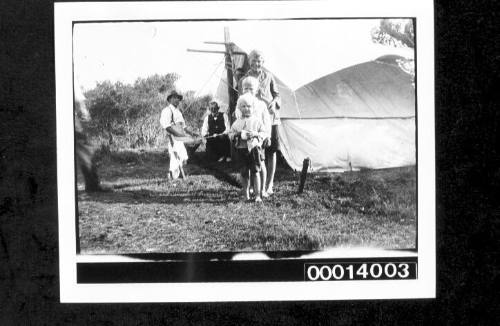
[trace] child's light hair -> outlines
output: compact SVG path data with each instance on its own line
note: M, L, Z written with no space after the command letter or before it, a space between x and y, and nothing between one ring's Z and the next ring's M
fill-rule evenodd
M242 88L244 88L247 86L252 86L253 89L257 90L259 86L259 82L255 77L251 76L246 76L242 81Z
M259 58L264 59L264 55L263 55L262 51L255 49L250 52L249 56L248 56L250 61L254 59L255 58L261 57Z
M251 106L251 111L252 113L255 105L255 103L256 97L250 93L245 93L238 98L237 103L237 107L242 113L244 112L240 109L244 102L245 103Z

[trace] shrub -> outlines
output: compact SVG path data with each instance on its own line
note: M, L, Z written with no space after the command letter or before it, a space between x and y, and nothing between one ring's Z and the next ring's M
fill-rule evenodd
M90 114L90 120L86 124L86 132L98 147L104 145L111 149L118 148L166 147L166 135L159 123L161 111L167 104L166 97L175 87L175 83L180 77L176 74L170 73L165 75L155 75L145 78L138 78L132 85L119 82L113 83L106 81L98 83L95 88L85 92L86 104ZM205 110L211 100L211 96L196 96L195 91L187 91L180 106L189 130L195 134L199 135Z

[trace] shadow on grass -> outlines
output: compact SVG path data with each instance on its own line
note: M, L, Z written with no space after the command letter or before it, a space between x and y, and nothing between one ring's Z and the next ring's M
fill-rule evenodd
M104 177L114 180L121 177L151 178L157 176L161 178L166 177L169 160L166 150L161 149L151 150L132 150L108 151L100 150L95 153L99 168ZM185 170L186 173L193 176L210 174L220 181L228 183L233 186L237 187L241 187L240 179L238 170L233 162L218 162L209 159L204 151L198 151L190 153ZM275 177L275 181L287 181L298 180L300 174L294 171L285 164L283 160L278 160L277 171Z
M119 150L121 151L98 150L95 154L96 160L101 163L107 163L111 162L123 164L124 163L134 163L138 164L147 163L155 163L168 162L168 155L165 150Z
M212 189L208 189L193 191L181 190L169 193L141 189L139 190L111 191L87 193L83 191L78 191L78 197L82 200L98 202L106 204L158 204L181 205L207 203L218 205L226 205L230 203L240 201L239 195L237 190Z
M151 180L146 180L148 181L141 182L127 183L123 183L111 186L113 190L119 190L131 187L136 187L147 186L151 185ZM166 178L158 180L158 184L161 182L168 182Z

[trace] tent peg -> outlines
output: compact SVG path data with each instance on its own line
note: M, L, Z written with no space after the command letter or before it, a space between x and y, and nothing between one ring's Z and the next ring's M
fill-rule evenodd
M300 177L300 181L298 190L298 194L301 194L303 191L307 175L307 172L311 162L310 158L306 157L303 161L303 165Z

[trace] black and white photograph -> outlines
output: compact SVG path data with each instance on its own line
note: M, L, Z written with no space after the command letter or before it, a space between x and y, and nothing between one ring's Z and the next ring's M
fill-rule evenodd
M339 2L195 3L180 2L161 3L56 3L55 18L61 297L62 302L323 300L433 297L435 289L434 131L432 10L408 0L406 8L381 1L382 6L359 8ZM421 43L420 34L430 38Z
M499 73L498 15L491 1L394 0L128 1L33 0L4 2L0 15L0 97L0 325L395 325L498 325L498 194L500 190Z

